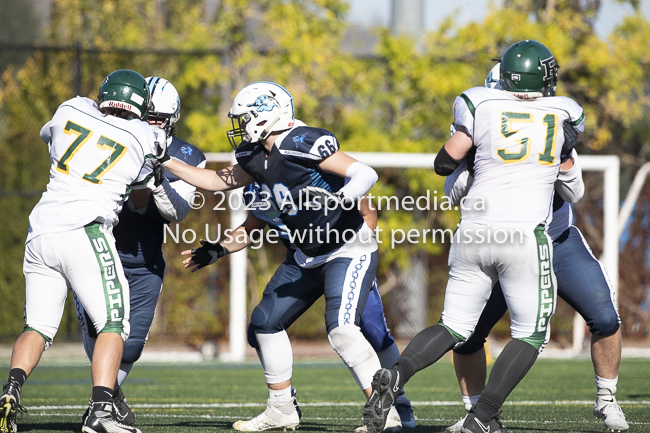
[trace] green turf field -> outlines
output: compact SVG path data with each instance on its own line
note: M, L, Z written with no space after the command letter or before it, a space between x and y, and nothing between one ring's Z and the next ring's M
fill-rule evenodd
M254 416L264 409L267 396L263 373L257 362L235 365L214 362L195 364L137 364L123 388L138 417L137 425L144 433L161 432L230 432L233 421ZM593 417L591 408L595 395L592 365L589 360L539 360L528 375L511 395L503 409L502 420L509 429L519 432L603 432L602 422ZM303 414L299 431L350 432L361 423L361 409L365 400L342 362L326 361L319 363L295 363L293 384L297 391ZM30 411L18 424L19 431L59 432L80 431L80 418L86 407L91 388L89 365L55 365L50 363L38 367L23 388L23 403ZM406 387L407 396L413 401L418 427L412 432L436 432L455 422L464 413L451 362L445 358L435 365L416 375ZM621 366L618 397L630 424L630 432L650 432L650 360L626 359Z

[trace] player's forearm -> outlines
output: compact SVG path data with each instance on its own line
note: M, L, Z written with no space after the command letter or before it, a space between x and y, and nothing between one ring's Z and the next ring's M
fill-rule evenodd
M154 201L159 212L164 218L171 222L181 222L189 213L191 208L187 200L173 188L169 181L165 178L161 185L152 190Z
M360 199L359 204L359 212L370 229L374 231L377 226L377 212L376 208L368 197L365 196Z
M347 197L354 199L358 199L364 196L376 182L378 180L378 176L375 170L363 163L357 161L349 166L346 173L346 178L350 180L339 190Z
M452 174L446 177L444 189L446 196L450 198L452 205L456 206L460 205L461 199L466 196L473 182L473 178L469 172L466 160L463 160L461 163Z
M231 233L221 244L229 253L232 253L243 249L252 243L251 234L254 230L263 230L266 224L251 214L250 213L245 222Z
M166 170L168 170L179 178L196 187L211 191L224 191L242 187L253 182L253 179L244 172L237 165L229 167L219 171L216 171L195 167L172 159L164 164Z
M574 150L572 156L564 163L560 167L558 178L555 183L555 188L560 196L567 202L572 203L576 203L583 197L585 188L582 176L581 168L577 160L577 155Z

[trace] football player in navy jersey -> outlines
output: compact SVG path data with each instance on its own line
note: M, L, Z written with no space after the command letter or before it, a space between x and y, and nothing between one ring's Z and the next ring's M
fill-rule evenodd
M117 249L130 289L131 318L131 332L125 343L116 385L113 392L115 413L126 425L133 425L136 419L135 413L128 406L121 387L136 361L140 358L152 324L157 303L164 281L165 261L162 251L165 224L183 220L191 210L188 198L196 188L167 172L157 163L154 168L154 173L147 182L134 187L119 216L119 223L113 230ZM175 124L179 120L181 103L178 92L168 80L158 77L147 77L147 82L152 104L146 119L148 123L163 128L168 134L168 154L180 163L202 168L206 165L206 158L199 149L175 136L176 129ZM75 303L83 334L86 353L91 359L97 335L90 324L88 316L75 296Z
M253 312L253 316L264 316L266 312L273 310L273 318L264 322L263 327L257 329L252 322L248 326L248 343L257 350L260 359L264 364L264 357L257 342L256 332L279 333L284 339L283 347L289 350L274 353L275 363L282 367L290 377L292 366L292 353L289 339L285 331L321 296L305 297L281 296L287 286L274 284L280 279L274 278L266 287L261 301ZM257 183L245 187L244 200L250 211L244 223L236 229L219 244L231 253L241 250L252 243L253 238L258 237L266 226L276 233L287 249L286 259L276 272L280 273L297 266L293 258L296 248L292 243L276 209L267 205L267 201L263 199L265 195ZM377 353L382 366L392 366L399 355L399 351L387 325L376 279L372 286L360 323L361 331ZM184 251L183 255L193 255L184 261L185 267L192 268L193 272L202 268L212 261L208 247ZM415 421L411 405L404 394L397 399L395 406L403 428L415 428ZM368 199L363 197L360 207L361 214L371 230L375 229L377 221L376 209L370 207ZM290 283L298 288L304 283L299 279ZM240 424L249 426L259 420L254 419ZM306 284L310 284L310 280L306 279ZM397 423L393 420L393 427Z
M373 233L364 221L355 202L367 193L377 180L377 174L372 168L339 151L339 144L333 134L324 129L305 126L294 119L293 98L287 90L275 83L258 82L247 86L238 93L229 112L234 127L226 134L234 148L238 164L216 172L188 166L165 157L160 160L167 169L189 183L209 191L220 191L243 187L255 182L260 185L269 204L276 207L280 219L297 248L293 258L296 266L277 271L270 284L285 285L292 296L307 299L324 294L326 302L325 320L329 341L351 372L364 393L369 397L372 376L381 364L377 355L358 327L373 282L377 264L377 243ZM291 395L290 374L275 372L273 354L282 352L287 340L282 329L269 330L267 324L274 320L274 311L258 309L251 319L260 352L264 354L264 367L270 394L269 405L257 425L235 424L236 429L257 431L275 428L297 428L299 417ZM229 252L219 244L205 246L213 261ZM291 284L298 279L303 282L299 288Z

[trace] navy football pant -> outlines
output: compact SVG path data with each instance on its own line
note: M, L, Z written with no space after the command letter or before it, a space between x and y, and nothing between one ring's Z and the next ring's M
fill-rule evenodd
M375 275L377 259L377 252L364 255L368 263L357 279L353 277L357 259L339 258L313 269L300 268L290 256L279 266L264 291L262 299L253 311L248 331L248 342L252 347L257 348L255 333L275 333L285 330L323 295L326 299L325 319L327 332L343 324L353 324L358 325L363 322L361 315L369 299L374 305L371 310L374 325L367 328L367 333L362 330L375 349L383 350L394 342L386 326L378 292L369 298ZM381 325L375 322L381 315Z

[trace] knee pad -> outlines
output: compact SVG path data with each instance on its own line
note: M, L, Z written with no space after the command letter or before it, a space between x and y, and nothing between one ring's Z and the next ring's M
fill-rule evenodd
M248 325L247 332L247 341L250 347L257 350L259 347L254 329L252 323Z
M595 335L602 336L610 336L617 332L620 327L620 320L618 315L614 309L606 309L599 312L596 319L588 323L590 332Z
M255 307L251 315L251 321L250 325L254 331L265 333L274 333L283 331L282 327L277 326L277 324L269 324L269 318L271 314L273 306L268 307L261 303Z
M362 390L370 387L374 373L381 368L377 355L368 341L366 340L358 327L354 325L343 325L333 329L329 332L328 338L332 347L350 370L358 384Z
M145 344L145 340L141 339L128 339L124 344L122 358L121 362L125 364L131 364L136 362L140 357L142 353Z

